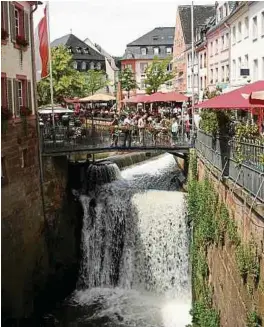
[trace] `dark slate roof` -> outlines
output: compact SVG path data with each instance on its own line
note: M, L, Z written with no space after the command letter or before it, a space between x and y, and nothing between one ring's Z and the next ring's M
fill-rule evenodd
M51 47L56 47L60 45L62 45L66 47L71 47L72 51L73 57L76 60L92 60L103 61L106 59L101 54L89 46L84 42L72 34L68 34L68 35L63 36L60 38L56 39L51 43ZM76 48L86 49L90 50L88 54L83 52L78 54Z
M173 45L174 39L175 28L173 27L158 27L149 32L132 42L127 45L128 47L131 46L142 46L149 45L147 46L164 45Z
M198 26L205 25L211 17L215 15L215 6L213 5L195 5L193 9L194 15L194 32ZM191 42L191 6L189 5L185 5L181 6L178 6L178 9L182 28L185 42L185 44L190 44Z

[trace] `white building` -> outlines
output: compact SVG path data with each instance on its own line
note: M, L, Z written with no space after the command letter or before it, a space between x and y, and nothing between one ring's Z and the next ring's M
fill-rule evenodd
M231 34L230 58L231 72L230 90L241 86L247 83L259 80L264 79L264 2L260 1L253 1L251 2L245 2L240 5L238 9L228 20L228 25L230 26Z
M199 95L199 67L198 56L196 52L194 52L194 66L193 64L194 72L194 82L192 83L192 50L191 46L189 46L186 51L187 65L186 69L187 69L186 75L187 77L187 96L191 96L192 92L192 84L195 84L194 85L194 93L198 95Z

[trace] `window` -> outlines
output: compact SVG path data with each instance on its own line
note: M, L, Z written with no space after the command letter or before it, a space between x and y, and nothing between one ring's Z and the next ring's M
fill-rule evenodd
M248 55L245 55L245 60L244 64L245 68L248 68Z
M141 79L140 84L140 89L145 89L145 79Z
M221 70L222 82L226 81L225 80L225 67L223 66L222 65Z
M241 41L242 27L242 25L240 21L238 24L238 31L237 40L238 42Z
M229 81L229 73L230 75L229 69L229 65L226 65L226 81Z
M92 61L90 64L90 69L94 69L94 63Z
M233 44L236 43L236 28L234 25L232 31Z
M253 40L256 40L258 36L258 26L257 17L256 15L253 19L253 30L252 28L253 34Z
M172 54L172 48L171 47L167 47L166 50L166 54Z
M211 42L210 44L211 52L210 50L210 55L213 56L213 42Z
M241 57L239 57L238 60L238 64L239 76L240 78L241 74L240 69L242 68L241 65Z
M256 58L253 62L253 81L257 81L258 79L258 61Z
M208 87L207 86L207 76L204 76L204 88Z
M71 54L72 52L72 51L71 47L68 47L67 50L67 52Z
M229 46L229 33L226 33L226 37L225 48L228 48Z
M96 66L97 70L101 70L101 63L99 61Z
M16 39L17 36L21 36L23 37L25 36L24 25L24 14L23 7L21 7L18 3L14 8L14 15L15 35L14 35Z
M221 48L222 50L225 49L225 35L222 35L221 39L222 41Z
M130 69L132 72L132 65L131 64L127 64L126 66L125 64L125 68Z
M145 48L141 48L141 55L147 55L147 49Z
M160 50L158 47L155 47L154 50L154 54L157 55L159 54Z
M219 10L219 17L221 21L223 18L223 8L222 6Z
M210 83L213 84L214 75L213 74L213 69L211 69L210 72Z
M158 36L153 36L153 41L156 41L160 38Z
M200 77L200 90L204 89L203 88L203 79L204 78Z
M172 63L169 63L168 67L167 65L167 71L170 72L172 71Z
M218 80L218 68L216 68L216 80L215 80L217 84Z
M206 53L204 53L204 68L208 67L207 66L207 62Z
M23 108L23 82L20 80L19 79L17 86L18 84L18 99L19 113L21 109L22 106Z
M248 17L245 18L244 27L244 38L248 37L249 31L249 22Z
M146 69L148 65L147 63L140 63L140 72L141 74L145 74Z
M1 106L6 107L7 107L7 81L6 77L2 77L1 75Z
M233 68L232 66L233 70L233 79L236 79L236 60L233 60L232 64Z
M264 10L261 14L261 35L264 36Z
M89 49L88 48L84 48L84 52L85 54L89 54Z
M78 66L76 61L74 61L73 64L73 68L77 70Z
M83 61L81 66L82 70L86 70L86 63Z
M200 67L202 70L203 63L202 60L203 62L203 57L201 53L200 55Z
M228 14L228 10L227 3L224 4L223 16L226 17Z
M15 35L18 36L19 34L19 16L20 18L19 14L19 11L16 7L15 10Z
M80 54L81 52L82 54L81 48L80 47L76 47L76 52Z

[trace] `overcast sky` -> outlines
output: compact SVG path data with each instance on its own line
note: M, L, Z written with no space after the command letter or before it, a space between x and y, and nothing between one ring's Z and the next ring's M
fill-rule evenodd
M87 37L94 43L98 44L113 56L122 56L125 50L127 44L133 41L156 27L166 27L175 26L177 5L191 3L191 1L163 0L89 0L85 1L50 1L50 26L51 42L55 39L71 32L83 41ZM35 15L35 24L37 24L43 13L45 2L41 5ZM201 4L206 2L196 0L195 4Z

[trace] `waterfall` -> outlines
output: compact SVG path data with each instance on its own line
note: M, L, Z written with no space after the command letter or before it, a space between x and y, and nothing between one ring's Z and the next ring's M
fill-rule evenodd
M175 180L177 165L172 155L167 154L142 164L127 169L120 173L116 165L108 162L92 165L88 168L83 193L80 197L84 212L82 238L82 260L77 290L72 298L73 302L83 306L100 305L89 319L93 321L102 317L106 317L117 326L122 322L129 326L148 326L185 327L190 321L188 312L190 308L191 292L188 254L189 244L185 198L185 194L176 190L178 186Z

